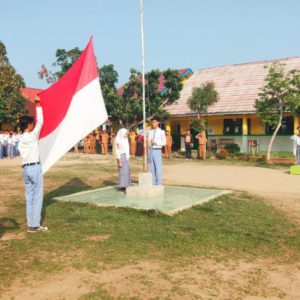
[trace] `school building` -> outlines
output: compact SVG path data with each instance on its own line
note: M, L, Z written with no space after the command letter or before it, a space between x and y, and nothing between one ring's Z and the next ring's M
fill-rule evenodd
M285 64L285 70L300 69L300 57L294 57L285 59L247 63L234 65L217 67L204 69L200 69L187 79L185 83L179 99L166 109L172 117L166 122L165 127L171 131L175 144L175 148L180 148L184 149L183 140L180 135L184 133L186 129L190 127L190 120L197 117L196 113L190 110L187 104L187 99L191 96L193 88L199 87L204 83L210 81L214 82L219 98L218 102L209 108L208 113L205 117L207 121L207 126L208 146L215 148L223 145L227 143L234 143L238 144L243 152L249 151L249 147L255 147L257 151L266 151L271 137L272 131L257 115L254 106L260 90L265 84L265 79L268 72L268 68L272 63L277 62ZM284 118L282 125L273 145L272 151L293 151L293 144L290 138L300 124L300 119L287 113ZM198 147L195 143L194 147Z

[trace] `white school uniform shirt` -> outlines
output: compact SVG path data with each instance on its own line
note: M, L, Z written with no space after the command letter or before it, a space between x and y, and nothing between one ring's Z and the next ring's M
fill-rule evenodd
M9 134L4 134L3 139L3 144L5 144L5 146L8 142Z
M18 143L20 138L20 134L15 134L14 137L16 145Z
M164 146L166 145L166 138L165 131L159 128L150 130L148 137L149 141L149 147L155 149L160 149ZM151 144L151 140L154 139L154 145Z
M300 136L296 135L294 135L290 138L295 141L297 146L300 146Z
M3 144L4 142L4 134L0 134L0 143Z
M22 162L23 166L25 164L36 163L40 161L39 152L39 145L38 143L40 131L41 131L43 123L43 112L41 107L37 107L36 109L36 113L37 121L34 130L30 132L24 132L20 138L19 146L19 151L22 158Z
M14 136L9 136L7 142L8 145L15 145L15 140Z

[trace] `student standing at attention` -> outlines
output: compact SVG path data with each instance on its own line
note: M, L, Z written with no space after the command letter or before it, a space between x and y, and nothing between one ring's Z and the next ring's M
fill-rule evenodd
M187 129L185 134L182 135L183 138L184 136L185 150L186 160L191 160L192 156L191 156L193 145L193 138L191 134L190 129Z
M126 189L131 185L130 168L129 162L130 156L129 144L128 137L128 130L124 128L121 128L118 132L115 140L116 146L116 154L119 171L119 189L126 194Z
M166 144L166 136L164 131L158 127L159 123L158 119L154 118L152 120L152 131L151 129L148 136L149 150L149 154L150 170L152 174L153 181L153 185L161 185L162 183L162 149Z
M43 175L40 163L39 150L39 143L38 145L39 136L43 123L43 115L42 108L40 105L40 100L37 96L35 99L36 107L36 115L37 119L35 127L34 124L34 118L29 116L24 116L20 118L20 128L23 134L20 138L19 149L22 160L22 164L25 187L26 209L28 232L32 233L35 232L43 232L49 229L40 225L43 200Z
M201 131L196 137L196 138L198 141L198 158L202 158L204 161L206 158L206 151L207 139L204 131Z
M296 134L291 137L291 139L295 141L296 145L296 150L297 164L300 165L300 126L297 127L298 132L297 136Z
M133 130L129 132L128 137L129 135L130 147L130 155L133 157L135 157L136 151L136 145L137 143L136 138L136 134L134 130Z
M106 130L103 130L101 134L101 154L103 155L107 155L107 151L108 147L109 136Z
M165 154L165 158L170 158L172 148L173 140L172 135L171 135L169 130L166 130L165 135L166 133L166 139Z

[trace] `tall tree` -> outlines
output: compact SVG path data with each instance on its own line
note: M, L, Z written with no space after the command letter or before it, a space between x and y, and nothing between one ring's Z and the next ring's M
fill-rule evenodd
M127 126L132 127L139 124L142 120L142 90L141 73L134 69L130 69L130 76L128 81L123 87L123 92L118 94L117 90L118 74L115 70L113 65L109 64L99 68L99 78L104 99L109 116L114 120ZM155 115L161 119L167 119L169 116L165 108L179 98L179 94L183 86L182 81L177 70L168 69L164 73L157 70L153 70L146 74L146 109L149 120ZM43 64L38 74L41 79L46 79L48 83L53 83L64 75L82 52L78 47L69 50L61 49L56 50L56 61L52 64L60 69L54 73L49 71ZM167 89L163 93L159 90L159 86L162 82Z
M16 129L20 115L26 113L26 101L21 95L20 88L25 86L23 78L16 72L15 68L11 65L7 56L7 52L4 43L0 41L0 99L0 124L8 123L12 125Z
M179 98L180 92L183 86L178 70L169 69L161 73L159 70L153 70L145 74L146 82L145 90L146 98L146 105L147 119L149 120L155 116L162 120L166 120L169 116L166 110L167 106L175 102ZM112 116L125 125L129 127L135 126L142 122L143 117L142 112L142 90L141 73L134 69L131 69L131 74L128 82L123 87L123 91L119 96L114 107L114 111L112 112ZM162 83L166 88L163 92L158 88Z
M212 105L217 102L219 98L218 93L215 89L215 86L213 82L205 82L207 83L203 83L200 87L197 87L193 88L192 95L188 98L187 103L189 108L193 111L197 113L197 119L195 120L196 119L191 120L191 127L197 131L205 130L206 128L206 124L204 119L200 118L208 113L208 108Z
M110 116L118 113L119 112L115 111L119 106L118 104L119 98L117 94L117 90L118 74L113 65L109 64L110 65L104 65L100 68L98 69L99 73L99 77L102 93L105 103L108 114Z
M265 80L266 84L261 90L259 97L256 101L255 105L258 115L260 115L263 121L274 130L268 146L267 155L267 162L270 163L272 146L282 124L283 117L285 112L289 112L295 114L300 113L300 88L299 71L294 70L286 73L284 69L284 64L274 63L269 69Z
M48 83L53 83L64 75L70 68L81 54L83 52L77 47L74 48L69 50L61 49L57 49L56 52L56 60L52 65L59 68L56 72L48 71L47 67L43 64L41 67L41 69L38 73L40 79L44 79L45 78Z
M292 77L291 79L292 91L292 96L290 99L289 104L291 111L291 113L295 116L300 117L300 70L293 70L289 72Z

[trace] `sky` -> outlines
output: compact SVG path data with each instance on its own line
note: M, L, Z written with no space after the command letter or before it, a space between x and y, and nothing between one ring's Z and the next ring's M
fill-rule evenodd
M202 68L264 60L300 56L300 0L145 0L145 53L146 71L153 69L164 70L168 68L179 69L188 67L195 71ZM94 38L94 44L98 65L113 64L120 75L118 85L122 85L127 79L131 68L141 69L141 52L139 0L0 0L0 39L6 45L9 59L18 72L23 76L28 87L45 88L49 85L38 78L37 74L42 64L55 71L52 64L55 60L55 53L58 48L70 49L77 46L83 50L92 34Z

